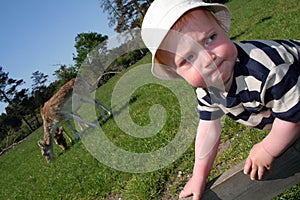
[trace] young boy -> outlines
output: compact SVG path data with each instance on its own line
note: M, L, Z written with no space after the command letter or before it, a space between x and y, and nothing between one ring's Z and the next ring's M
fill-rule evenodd
M155 0L148 10L144 19L141 33L144 42L152 54L152 73L159 78L164 79L182 78L195 87L198 104L197 108L200 116L195 145L195 161L193 171L193 175L180 194L180 198L193 196L193 200L200 199L205 187L205 181L208 176L217 153L221 130L220 117L224 114L243 124L262 129L270 129L270 133L259 143L253 146L246 161L244 168L244 173L249 174L252 180L261 179L265 170L269 170L274 159L285 151L300 135L300 42L289 40L267 41L259 40L253 41L235 42L229 41L228 34L230 23L230 15L227 7L221 4L213 4L205 3L200 0Z

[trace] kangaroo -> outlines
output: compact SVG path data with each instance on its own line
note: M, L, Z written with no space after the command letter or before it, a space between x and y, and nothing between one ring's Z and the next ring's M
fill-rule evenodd
M79 109L82 103L84 102L96 105L101 114L105 122L108 119L103 110L107 112L108 117L111 113L110 109L97 99L90 98L89 92L86 88L86 86L89 86L87 82L80 78L74 78L66 83L46 102L41 110L41 115L43 120L44 138L38 142L42 154L48 163L53 159L53 139L55 130L58 138L65 141L65 139L62 134L62 130L57 129L58 123L62 121L66 121L68 126L71 130L78 141L80 137L69 121L73 120L78 123L80 129L83 129L83 126L88 127L88 126L97 127L97 125L86 121L81 118L77 115L73 114L72 109L67 109L71 107L72 99L77 101L73 105L73 110L74 112ZM76 81L78 81L78 85L76 82L76 87L74 87Z

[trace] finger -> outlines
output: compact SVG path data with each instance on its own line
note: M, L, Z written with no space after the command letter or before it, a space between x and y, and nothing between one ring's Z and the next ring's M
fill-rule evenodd
M193 196L193 200L200 200L200 197L198 196Z
M193 200L200 200L200 195L196 193L194 193L193 196Z
M265 168L263 167L259 167L258 170L258 180L261 180L265 171Z
M252 163L250 158L248 157L246 160L244 167L244 174L249 174L249 173L251 169Z
M185 192L182 190L179 195L179 198L185 198L186 196L185 197Z
M179 198L184 198L192 196L192 193L188 193L184 190L182 190L179 195Z
M272 167L273 166L269 165L267 167L268 172L271 174L272 172Z
M251 180L256 180L257 172L258 168L257 170L257 166L253 165L251 169L250 176Z

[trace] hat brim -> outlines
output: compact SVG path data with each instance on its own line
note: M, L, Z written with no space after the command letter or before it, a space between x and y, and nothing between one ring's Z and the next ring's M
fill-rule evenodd
M222 23L224 29L227 34L229 33L230 25L230 14L228 9L225 5L221 4L213 3L207 3L197 0L189 0L191 1L183 0L178 1L164 0L155 0L151 5L148 10L146 14L144 19L141 33L143 40L145 44L152 54L152 67L151 71L153 75L161 79L168 80L181 77L175 72L167 69L166 70L166 66L159 63L155 57L158 49L171 28L175 24L177 20L181 17L188 11L195 8L204 7L211 11L216 18ZM164 6L168 6L166 10L164 10ZM158 12L162 12L164 14L158 14ZM172 5L168 5L168 3L173 3Z

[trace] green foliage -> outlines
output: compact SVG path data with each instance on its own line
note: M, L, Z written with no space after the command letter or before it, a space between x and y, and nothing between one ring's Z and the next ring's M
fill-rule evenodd
M77 68L77 69L81 67L81 65L85 59L86 59L89 52L90 52L96 47L107 40L108 38L108 36L96 33L97 32L92 32L88 33L81 33L76 36L75 40L75 44L74 46L76 50L77 55L73 55L73 60L75 61L75 65Z
M28 98L28 97L27 93L28 89L24 89L18 90L18 89L24 82L22 79L18 80L9 77L9 73L8 72L4 72L3 68L0 65L0 101L3 102L10 104L6 107L7 115L2 115L1 118L4 118L10 115L11 115L20 119L23 120L30 130L33 131L33 129L29 123L25 119L24 115L28 114L28 111L22 108L21 104L25 102ZM6 124L4 123L0 125L4 127L5 130ZM2 136L0 138L2 138L5 133L1 133Z
M144 15L145 15L146 11L150 5L150 3L154 1L152 0L102 0L100 4L101 7L104 13L105 11L108 15L109 26L114 28L115 32L121 33L125 31L131 30L137 27L141 27L141 23Z
M14 79L9 77L9 73L4 71L3 67L0 66L0 101L3 102L11 104L13 104L12 100L14 97L18 92L17 88L23 84L24 84L24 81L22 79L18 80Z
M46 75L43 73L39 71L35 71L36 72L33 72L31 77L30 78L32 79L33 83L32 86L31 84L33 92L35 90L39 90L44 88L45 86L46 81L47 83L47 79L48 75Z
M108 69L113 70L114 70L121 67L123 70L123 68L127 68L138 61L139 60L146 54L147 50L148 49L140 49L138 50L137 50L127 53L124 55L119 56L114 62L112 62Z
M55 70L53 76L54 74L57 78L58 82L59 82L57 86L57 90L63 85L67 82L73 78L75 78L77 75L78 69L77 71L76 67L72 66L60 65L60 68L57 70Z

